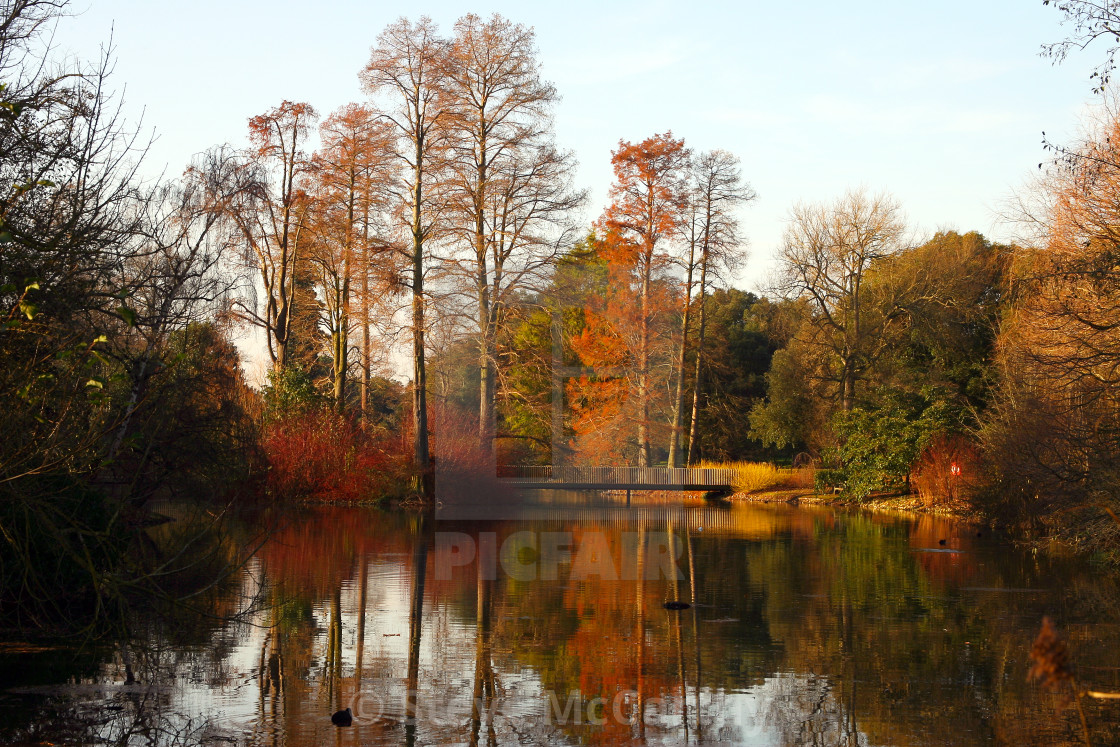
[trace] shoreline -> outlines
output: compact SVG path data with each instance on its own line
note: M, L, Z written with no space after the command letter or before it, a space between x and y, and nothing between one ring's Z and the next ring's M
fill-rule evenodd
M889 511L899 511L917 514L935 515L988 524L988 519L973 507L963 502L947 502L942 504L928 505L915 493L899 495L895 494L875 496L865 500L848 499L841 494L827 494L804 488L787 488L783 489L733 493L726 500L735 502L806 504L836 507Z

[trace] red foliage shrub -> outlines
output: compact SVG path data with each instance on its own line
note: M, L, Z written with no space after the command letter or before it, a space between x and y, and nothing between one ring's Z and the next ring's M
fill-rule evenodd
M429 408L429 416L432 427L431 445L435 471L435 486L438 500L445 503L476 503L481 500L492 502L500 497L502 491L496 480L497 470L494 458L481 449L478 438L478 415L444 402L431 402Z
M269 466L265 483L272 494L284 497L346 502L378 500L398 493L408 484L409 456L406 446L399 437L390 435L375 437L364 432L356 420L326 411L310 411L268 423L264 430L263 447Z
M490 459L480 447L478 433L478 417L476 413L469 412L449 404L440 402L429 402L429 418L431 425L431 452L437 459L437 467L441 472L462 476L474 475L480 477L493 474L494 470Z
M951 503L967 498L975 486L979 484L981 465L979 450L973 441L961 434L942 434L935 437L922 453L912 473L912 484L926 506Z

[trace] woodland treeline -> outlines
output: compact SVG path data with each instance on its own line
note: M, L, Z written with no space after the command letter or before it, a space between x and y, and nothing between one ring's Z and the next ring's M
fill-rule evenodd
M69 603L98 606L154 577L137 547L158 500L242 494L367 499L425 489L433 458L489 470L496 464L574 462L684 465L717 460L809 460L819 468L818 483L856 496L916 486L930 496L969 497L1013 523L1059 523L1098 538L1105 531L1100 506L1116 503L1118 402L1117 118L1108 112L1083 142L1054 149L1024 214L1037 230L1023 246L1000 246L973 232L914 239L892 197L855 189L830 203L795 205L780 249L780 280L757 295L729 285L745 255L744 210L755 196L734 153L695 151L668 131L614 149L609 204L590 225L585 221L586 193L573 185L574 159L553 137L556 89L543 78L532 30L502 18L465 15L444 35L430 19L400 20L381 31L359 76L366 98L323 116L310 103L286 101L249 120L247 147L212 146L174 180L143 177L144 135L122 119L107 58L85 65L57 61L46 34L67 9L64 0L6 0L0 9L0 303L0 424L0 570L5 608L62 619ZM268 357L268 383L260 393L246 384L234 338L249 325L260 330ZM408 350L409 385L391 378Z

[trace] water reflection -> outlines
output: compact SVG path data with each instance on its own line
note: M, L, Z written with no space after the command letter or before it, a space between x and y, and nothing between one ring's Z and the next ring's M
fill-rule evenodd
M240 616L213 614L185 638L152 623L140 641L107 652L87 651L77 664L62 652L0 653L5 691L0 698L0 741L31 744L219 744L272 745L445 744L724 744L883 745L1079 744L1077 713L1025 681L1027 654L1043 613L1056 616L1067 630L1084 679L1098 689L1120 690L1120 634L1116 582L1088 568L1045 563L947 520L765 506L649 505L587 507L553 498L540 505L503 512L501 521L457 520L339 508L309 510L289 518L260 549L222 603ZM1120 705L1090 703L1088 716L1096 743L1120 741ZM330 724L331 712L350 706L356 725L342 730ZM129 662L136 671L135 684L124 685ZM665 602L688 602L686 610L666 610Z

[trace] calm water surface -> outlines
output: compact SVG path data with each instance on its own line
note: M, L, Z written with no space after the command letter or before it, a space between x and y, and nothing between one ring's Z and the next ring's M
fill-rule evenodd
M133 641L101 650L0 648L0 743L173 745L624 744L895 745L1082 744L1082 725L1072 704L1027 682L1028 654L1043 615L1051 615L1068 636L1081 681L1090 689L1120 691L1120 598L1115 577L1087 566L1046 561L954 521L784 506L682 504L582 505L580 500L541 495L539 506L505 511L485 520L440 512L435 518L362 509L324 508L293 514L271 532L241 573L206 603L202 617L139 621ZM1086 703L1093 744L1120 744L1120 701ZM355 726L337 729L329 714L349 705ZM665 602L691 603L687 610L666 610Z

